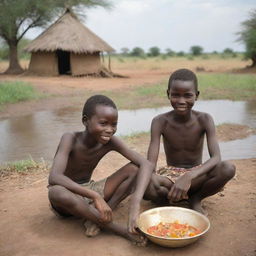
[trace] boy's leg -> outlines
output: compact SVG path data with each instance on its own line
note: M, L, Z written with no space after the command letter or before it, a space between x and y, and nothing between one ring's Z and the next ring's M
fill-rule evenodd
M108 205L113 209L124 199L133 192L133 191L135 187L135 182L138 171L138 167L135 165L131 163L129 163L121 168L117 171L107 178L104 189L104 198Z
M227 161L223 161L216 165L209 174L201 176L196 180L192 182L191 188L189 191L189 200L191 208L200 212L204 213L204 211L201 205L201 201L205 198L215 194L221 190L228 181L234 177L235 173L235 166Z
M49 188L49 199L54 208L64 213L68 213L75 216L88 219L102 227L107 229L135 242L144 244L142 243L146 242L140 236L129 234L126 227L120 225L113 222L107 223L102 223L99 221L100 215L97 209L91 205L88 204L82 197L75 194L65 188L61 186L56 185Z
M138 167L133 164L129 163L121 168L110 176L107 179L105 183L104 190L103 192L105 201L107 202L109 206L113 209L124 199L133 191L134 187L134 181L138 171ZM95 236L100 232L100 230L98 226L90 221L86 220L84 223L86 230L85 234L90 237Z
M146 190L144 197L145 200L150 200L158 204L167 203L169 203L167 196L173 184L170 180L166 177L153 173L149 184Z

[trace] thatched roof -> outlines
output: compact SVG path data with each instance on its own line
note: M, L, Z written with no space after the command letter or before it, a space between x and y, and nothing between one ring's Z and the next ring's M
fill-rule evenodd
M67 10L66 13L28 45L25 49L26 51L31 52L43 51L52 52L57 50L61 50L66 51L77 53L87 53L100 52L102 51L111 52L115 50L85 26L81 23L78 19L71 11Z

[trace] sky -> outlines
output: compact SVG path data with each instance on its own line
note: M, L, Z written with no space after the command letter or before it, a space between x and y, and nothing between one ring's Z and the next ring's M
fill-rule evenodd
M86 18L84 24L95 33L114 48L118 53L124 47L131 50L135 47L141 47L147 52L149 48L157 46L164 52L168 48L176 52L180 51L189 52L191 46L196 45L202 46L205 52L211 52L216 51L221 52L226 48L230 48L237 52L244 51L244 44L236 41L238 37L237 33L241 30L241 22L245 21L249 16L250 11L256 8L256 0L112 0L113 6L109 11L103 8L86 9ZM25 34L27 38L34 39L43 30L34 29Z

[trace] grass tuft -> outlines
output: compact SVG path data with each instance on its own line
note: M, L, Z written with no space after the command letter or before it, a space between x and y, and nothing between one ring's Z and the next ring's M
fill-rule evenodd
M2 104L11 103L15 103L20 101L24 101L33 99L37 99L41 97L41 95L35 91L35 90L32 86L27 83L17 81L15 82L1 82L0 85L0 105Z
M22 174L24 175L32 172L48 170L49 168L47 163L42 159L40 160L42 161L34 161L31 157L28 159L18 161L10 162L4 164L0 166L0 177L5 177L14 174Z

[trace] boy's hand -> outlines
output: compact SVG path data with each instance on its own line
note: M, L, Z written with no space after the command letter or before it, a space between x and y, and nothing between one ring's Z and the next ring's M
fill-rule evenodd
M185 174L178 179L177 180L173 185L170 190L168 194L168 199L174 202L180 201L180 200L184 199L188 199L188 197L187 193L191 186L191 179L189 175Z
M129 232L134 234L138 234L137 229L137 221L139 214L139 206L137 206L137 207L133 205L130 210L129 218L128 223L128 230Z
M112 221L112 210L103 198L99 195L93 199L95 207L99 212L100 213L100 217L99 221L104 223L108 223Z

